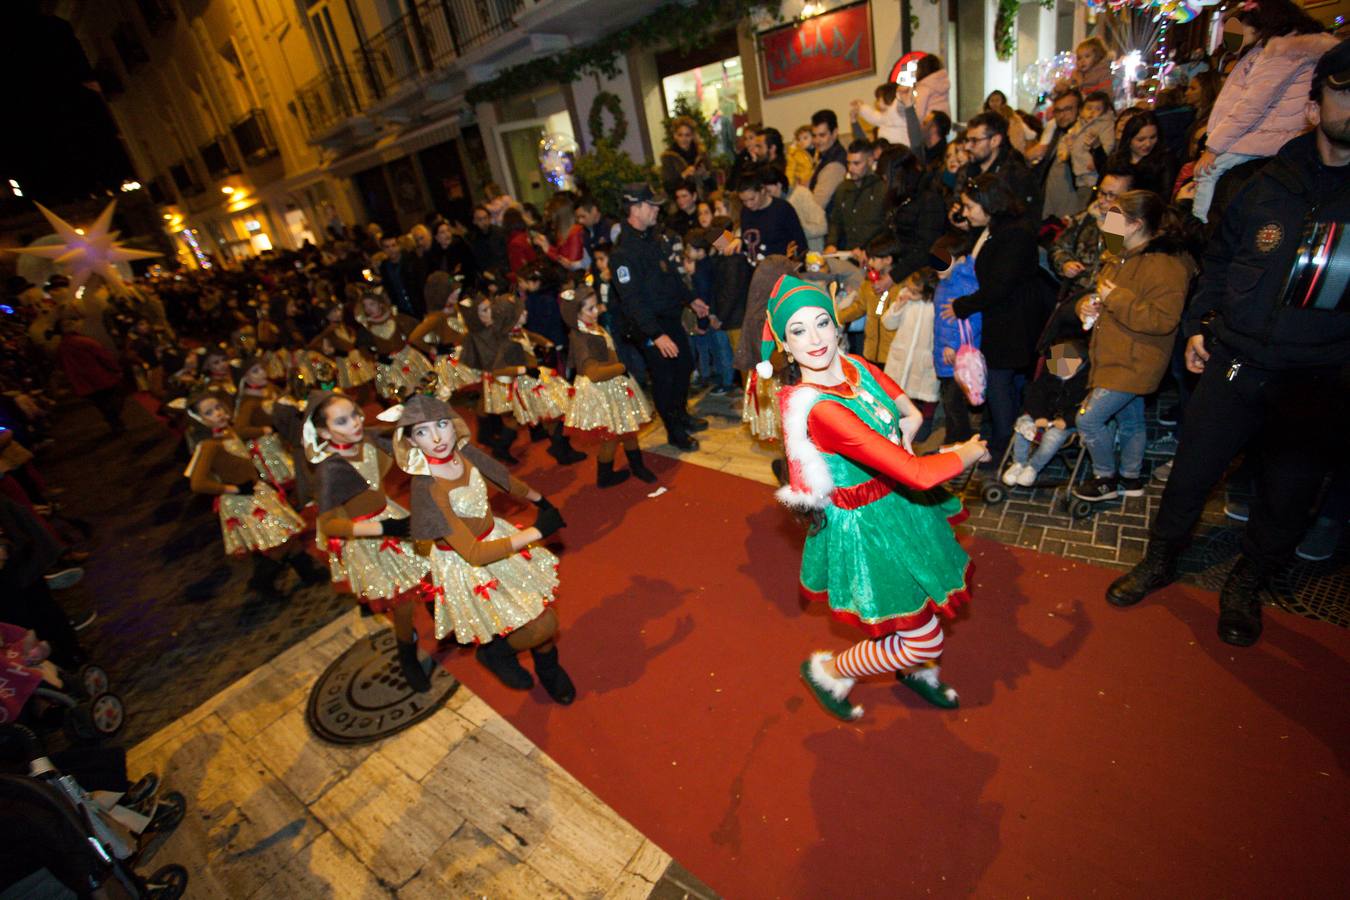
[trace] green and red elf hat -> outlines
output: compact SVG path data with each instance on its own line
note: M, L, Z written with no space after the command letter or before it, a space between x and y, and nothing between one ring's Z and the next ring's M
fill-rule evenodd
M839 322L832 296L818 284L787 274L779 278L771 290L767 305L764 327L761 339L761 360L756 366L756 370L762 380L773 376L773 369L770 359L775 349L782 348L784 344L783 336L789 320L801 309L815 307L825 310L837 326Z

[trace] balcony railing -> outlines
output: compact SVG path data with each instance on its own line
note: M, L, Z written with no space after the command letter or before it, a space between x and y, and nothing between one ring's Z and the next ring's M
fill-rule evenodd
M257 164L277 154L278 150L266 111L261 109L254 109L231 126L231 131L241 156L246 164Z
M180 193L185 197L194 196L200 194L204 191L204 187L197 181L190 168L186 162L181 162L169 167L169 173Z
M216 180L226 177L237 170L229 161L225 145L222 138L218 136L209 143L199 148L199 152L206 169L209 178Z
M436 0L434 5L438 5L450 12L450 20L460 53L466 52L513 28L515 18L524 5L522 0Z
M362 47L353 53L350 62L313 79L297 91L296 109L311 140L374 104L396 94L403 87L452 63L456 58L515 27L514 18L524 6L523 0L421 0L411 11L363 42Z
M522 0L423 0L406 15L365 41L360 70L373 96L381 99L394 93L403 85L443 67L468 50L513 27L513 18L523 5Z
M323 73L298 89L296 95L297 108L307 134L311 139L331 129L345 120L355 115L368 105L370 98L365 91L365 82L344 66L337 69Z

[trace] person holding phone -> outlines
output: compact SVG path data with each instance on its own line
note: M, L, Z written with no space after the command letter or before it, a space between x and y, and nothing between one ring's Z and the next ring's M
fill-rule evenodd
M1096 292L1082 297L1077 308L1085 330L1091 330L1089 391L1078 412L1077 429L1093 463L1094 477L1072 489L1075 496L1093 503L1119 496L1142 497L1146 483L1141 472L1147 440L1144 419L1144 397L1156 390L1168 369L1188 288L1197 268L1180 237L1176 220L1159 194L1136 190L1123 193L1107 214L1101 229L1110 256L1099 273ZM1117 468L1115 446L1118 440L1121 450Z

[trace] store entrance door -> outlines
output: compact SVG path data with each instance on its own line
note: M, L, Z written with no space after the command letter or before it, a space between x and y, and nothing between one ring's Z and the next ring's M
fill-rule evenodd
M499 129L498 133L509 176L513 184L515 198L520 202L530 202L542 209L551 193L545 185L539 163L539 144L545 133L546 119L525 124L514 124Z

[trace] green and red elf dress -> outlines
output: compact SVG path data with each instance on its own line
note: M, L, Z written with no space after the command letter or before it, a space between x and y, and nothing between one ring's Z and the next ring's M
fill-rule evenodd
M899 426L901 415L894 401L903 392L890 378L858 356L843 356L844 382L828 387L801 383L779 390L789 481L776 495L784 505L819 516L820 525L805 538L799 585L807 599L829 603L832 614L874 638L923 626L937 613L950 618L967 595L970 558L957 542L951 525L964 514L959 499L936 487L963 471L959 456L949 452L918 458L902 447Z

